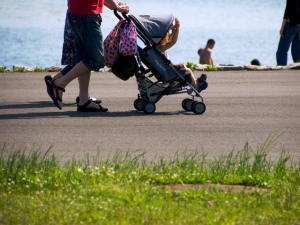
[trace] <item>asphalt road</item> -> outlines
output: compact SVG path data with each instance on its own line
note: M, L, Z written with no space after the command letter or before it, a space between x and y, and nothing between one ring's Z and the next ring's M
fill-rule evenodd
M44 151L51 147L51 153L55 154L63 163L73 159L84 159L87 154L91 157L96 156L98 151L104 157L119 151L124 152L128 150L135 154L144 153L149 160L155 157L173 158L178 153L204 152L208 158L213 158L229 152L241 150L248 140L254 151L263 143L270 134L277 132L281 134L274 147L270 150L269 157L275 159L284 150L296 158L300 158L300 70L280 70L276 71L249 71L207 72L209 85L208 89L202 92L207 109L203 115L198 115L182 110L181 101L189 95L184 94L165 96L156 104L156 113L149 115L134 110L133 103L137 95L137 86L134 77L127 81L120 80L110 73L93 73L90 88L90 95L101 99L104 106L110 108L108 113L80 113L76 111L75 99L78 93L78 84L76 80L69 84L63 97L64 106L63 110L58 110L47 95L44 80L45 73L10 73L0 74L0 143L5 154L21 148L26 150L39 149ZM202 73L196 72L197 77Z

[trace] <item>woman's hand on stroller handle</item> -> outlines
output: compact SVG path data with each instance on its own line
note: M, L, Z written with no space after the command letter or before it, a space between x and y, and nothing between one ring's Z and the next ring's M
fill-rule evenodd
M122 16L119 15L117 10L115 9L114 8L114 13L116 17L120 20L123 18L125 18L130 24L131 21L127 15L126 13L122 13Z
M118 7L116 10L124 14L130 13L129 12L129 6L125 3L119 2L117 3Z
M105 6L112 10L117 10L117 11L125 14L129 13L129 7L126 3L118 2L117 2L113 0L104 0L104 2Z

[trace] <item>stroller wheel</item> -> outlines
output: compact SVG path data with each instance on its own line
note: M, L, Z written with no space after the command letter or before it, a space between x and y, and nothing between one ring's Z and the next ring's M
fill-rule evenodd
M192 105L192 111L196 114L202 114L204 113L206 109L206 105L202 102L194 102Z
M185 99L183 100L181 105L184 110L186 110L185 106L185 102L189 99Z
M194 102L192 99L186 98L188 99L184 99L182 102L182 108L187 111L192 111L192 106Z
M134 102L134 108L139 111L142 111L143 109L143 105L145 102L143 99L139 98L140 99L136 99Z
M143 110L145 114L151 114L155 112L156 108L155 104L151 102L145 102L143 105Z

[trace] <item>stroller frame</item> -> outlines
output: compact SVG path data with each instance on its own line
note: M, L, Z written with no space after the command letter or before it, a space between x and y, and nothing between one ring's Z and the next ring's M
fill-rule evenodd
M119 20L126 19L129 23L133 21L136 26L137 36L145 45L144 49L138 46L138 53L135 57L138 64L138 68L135 73L139 94L138 92L137 98L134 102L134 108L139 111L142 111L146 114L151 114L155 112L156 108L156 103L164 96L187 93L190 97L183 100L181 105L184 110L188 112L192 111L194 113L199 115L204 113L206 109L202 95L190 83L186 81L185 77L186 73L180 70L171 63L160 51L156 46L158 43L157 38L153 39L149 37L143 29L143 25L138 20L135 16L123 14L121 17L115 9L114 14ZM166 32L170 29L172 24L170 24L170 27L166 28ZM158 81L152 81L154 76ZM142 65L146 65L147 69ZM196 100L196 98L201 100Z

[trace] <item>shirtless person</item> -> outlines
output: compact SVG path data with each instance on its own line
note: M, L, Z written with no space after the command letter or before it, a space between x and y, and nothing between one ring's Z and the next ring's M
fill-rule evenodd
M198 51L198 55L200 56L199 60L199 64L203 64L214 65L214 64L213 60L211 56L212 50L215 44L215 41L213 39L209 39L207 42L207 44L205 48L200 48Z

